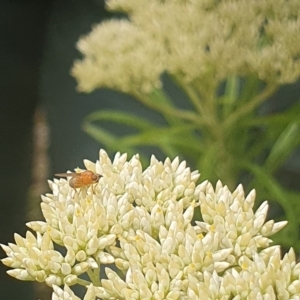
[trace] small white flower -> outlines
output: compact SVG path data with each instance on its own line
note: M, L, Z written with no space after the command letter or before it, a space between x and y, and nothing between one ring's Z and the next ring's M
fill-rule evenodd
M64 289L62 289L58 286L57 285L53 285L53 289L52 300L80 300L80 298L76 296L70 288L66 285L65 284Z
M288 222L281 222L274 224L274 220L264 225L268 208L267 201L263 202L256 212L252 210L255 199L255 190L251 191L246 198L241 184L232 194L227 187L218 182L215 191L210 183L206 185L205 190L200 193L200 209L204 222L200 222L196 221L196 228L198 232L217 232L220 240L219 246L226 248L232 248L234 256L230 257L235 260L243 254L251 256L253 251L257 251L257 249L268 247L271 241L268 237L276 232L286 225Z

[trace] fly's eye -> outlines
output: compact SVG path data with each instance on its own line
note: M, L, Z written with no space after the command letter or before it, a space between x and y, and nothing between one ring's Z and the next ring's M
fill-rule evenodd
M94 174L93 176L92 174L92 179L93 181L97 181L98 180L98 176Z

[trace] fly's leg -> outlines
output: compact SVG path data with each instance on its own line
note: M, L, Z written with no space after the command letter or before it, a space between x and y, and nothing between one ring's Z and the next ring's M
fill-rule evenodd
M97 194L95 192L95 188L96 188L99 182L99 181L94 185L92 185L92 193L95 194Z
M73 197L72 195L72 199L75 199L76 193L79 199L80 191L78 192L76 188L73 188L74 192Z

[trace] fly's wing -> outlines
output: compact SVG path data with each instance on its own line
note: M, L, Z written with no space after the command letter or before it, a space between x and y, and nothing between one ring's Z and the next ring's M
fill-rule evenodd
M71 180L70 178L69 183L70 187L75 188L80 188L84 185L82 181L81 174L81 173L70 172L68 173L59 173L55 174L55 176L60 177L71 177Z
M69 181L70 188L71 187L76 189L77 188L81 188L86 185L83 181L83 180L82 176L73 176Z
M76 177L80 175L80 173L70 172L68 173L59 173L55 174L55 176L60 177Z

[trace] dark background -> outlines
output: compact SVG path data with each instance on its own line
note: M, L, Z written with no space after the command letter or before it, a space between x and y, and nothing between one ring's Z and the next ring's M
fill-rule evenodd
M25 234L26 210L26 198L31 181L32 157L33 150L32 139L33 117L38 106L45 110L51 138L48 152L50 163L48 178L52 178L55 172L64 172L77 166L82 167L82 158L96 160L101 145L93 140L81 130L81 121L90 112L103 108L114 108L130 110L144 114L146 110L129 97L105 90L97 91L89 95L76 93L76 81L70 76L69 72L75 58L80 56L74 46L81 35L86 34L91 31L91 25L111 16L104 9L103 0L68 0L18 1L2 0L0 12L0 35L1 39L0 54L0 95L1 99L0 120L0 166L1 170L0 187L0 242L6 244L13 241L13 233ZM7 268L0 263L0 299L37 299L40 295L34 294L31 284L10 278L6 273ZM267 106L269 110L284 109L288 103L286 99L293 102L299 101L300 86L296 84L292 86L282 88ZM299 155L295 155L287 164L280 175L288 186L299 188L299 176L300 162ZM1 250L0 258L5 257Z
M75 57L80 57L75 48L76 42L81 35L86 34L91 30L91 26L109 15L104 10L104 1L75 0L71 1L29 1L13 1L7 0L1 2L0 17L0 35L1 39L0 54L0 95L1 99L0 120L0 166L2 175L0 179L0 242L6 244L13 241L13 234L17 232L24 236L26 230L25 226L26 218L26 199L31 180L32 158L33 148L32 141L33 117L38 106L45 110L50 130L51 139L48 153L50 160L49 175L58 172L63 172L76 166L83 167L82 162L83 157L96 160L100 145L81 131L81 120L90 112L102 107L114 107L121 104L120 95L107 91L96 92L92 95L78 94L75 89L77 82L68 74ZM7 268L0 263L0 299L37 299L38 295L33 293L32 284L14 279L6 274ZM0 249L0 258L5 257L4 253Z
M75 59L81 57L75 46L81 36L89 33L93 24L96 24L107 18L120 16L108 13L104 8L104 0L47 0L39 1L29 0L17 1L5 0L1 2L0 17L0 36L1 40L0 53L0 97L1 101L0 118L0 168L3 175L0 179L0 243L5 244L14 241L13 236L16 232L23 236L26 232L25 222L33 219L27 218L32 213L27 211L28 191L33 180L32 171L35 167L36 160L33 154L33 133L34 117L37 110L45 113L46 120L50 133L49 147L47 149L47 178L53 178L53 174L71 170L78 166L83 168L82 158L86 158L95 161L98 157L98 153L101 145L83 132L81 128L81 124L84 117L95 110L112 108L147 114L146 109L130 97L116 92L103 89L89 94L81 94L76 91L76 82L70 75L70 70ZM50 295L45 296L44 291L40 291L30 283L17 280L12 278L6 274L7 267L0 263L0 299L14 300L20 298L24 300L41 298L50 300ZM6 256L0 248L0 259ZM110 125L111 130L117 130L114 125ZM46 187L42 194L48 191Z

